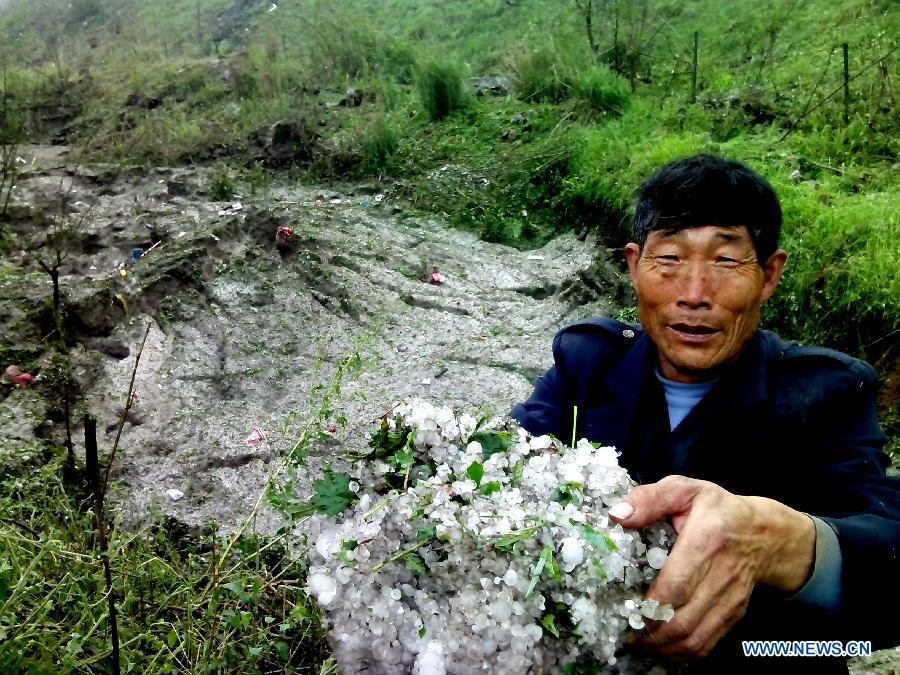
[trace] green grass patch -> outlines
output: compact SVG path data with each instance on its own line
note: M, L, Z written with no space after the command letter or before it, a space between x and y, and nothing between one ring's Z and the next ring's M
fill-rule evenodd
M441 120L453 112L463 109L467 103L467 95L464 88L460 67L452 62L444 61L427 61L419 66L416 73L416 84L420 102L423 108L427 113L431 120Z
M306 571L304 564L293 559L282 544L250 534L239 537L222 565L218 565L225 541L212 529L194 531L171 519L160 518L136 532L113 527L109 553L116 596L123 672L211 672L216 671L320 673L329 658L318 608L302 591ZM66 474L63 450L19 448L12 467L5 460L0 489L0 668L4 672L48 672L91 673L108 670L111 659L102 565L94 549L92 515L78 475Z

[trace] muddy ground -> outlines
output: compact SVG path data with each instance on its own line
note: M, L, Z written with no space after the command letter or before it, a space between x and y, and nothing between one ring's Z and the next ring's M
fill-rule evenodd
M116 506L124 523L139 524L156 512L171 515L191 526L214 520L224 532L235 529L252 510L268 478L322 399L317 385L331 383L338 363L356 353L362 358L359 372L345 379L328 419L337 429L312 447L298 494L309 494L312 480L345 448L363 445L373 422L400 399L420 395L460 409L505 411L530 393L533 379L551 364L550 341L557 328L587 315L612 315L631 298L627 282L607 250L566 235L533 252L485 242L435 221L410 215L392 196L390 186L276 187L259 196L237 195L225 203L210 199L210 176L200 169L79 166L67 147L35 146L21 149L20 176L10 202L15 249L0 271L0 323L6 358L49 368L44 357L52 283L39 262L47 259L48 236L62 235L61 296L76 346L71 354L82 397L74 412L76 451L82 447L79 417L87 411L98 416L101 450L110 448L122 412L138 343L149 326L114 476ZM45 440L62 441L63 428L52 406L52 382L40 378L31 389L4 389L0 403L3 455L26 454ZM881 654L856 672L889 672L897 654ZM281 523L265 506L252 523L256 531L271 532ZM286 246L277 247L274 234L280 225L293 229ZM426 282L434 265L448 278L441 286ZM256 427L266 440L247 444ZM134 248L150 252L130 262Z

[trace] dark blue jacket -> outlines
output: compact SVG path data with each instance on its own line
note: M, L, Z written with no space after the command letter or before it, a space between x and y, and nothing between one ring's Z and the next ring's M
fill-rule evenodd
M869 365L833 350L796 345L766 331L757 331L739 358L677 428L670 433L664 396L653 371L657 359L655 345L639 327L607 319L590 319L562 329L553 340L554 366L538 380L531 398L515 407L511 415L533 434L549 433L566 440L572 437L573 406L578 407L576 436L618 447L622 463L639 483L653 482L671 473L712 481L734 493L768 497L825 520L837 532L843 558L841 610L832 614L767 595L765 588L754 592L747 615L706 661L711 664L727 658L731 669L742 639L872 640L875 649L900 643L900 621L880 619L900 607L900 563L900 479L885 476L888 459L881 450L885 441L875 413L876 374ZM811 672L847 672L843 661L826 665L819 659L801 660ZM800 672L798 658L784 658L765 665L766 671L784 666L787 672ZM763 664L755 658L748 670L755 673Z

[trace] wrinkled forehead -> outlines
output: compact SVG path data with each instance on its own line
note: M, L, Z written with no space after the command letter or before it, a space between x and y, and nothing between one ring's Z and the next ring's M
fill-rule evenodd
M748 228L744 225L697 225L688 227L681 226L665 227L651 230L648 234L646 242L646 247L657 243L670 242L689 243L698 245L733 244L753 246L753 241Z

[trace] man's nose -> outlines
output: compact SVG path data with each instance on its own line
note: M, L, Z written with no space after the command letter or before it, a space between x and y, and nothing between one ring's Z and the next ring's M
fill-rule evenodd
M682 281L678 305L692 309L712 307L710 283L707 266L698 262L690 262L685 269L685 275Z

